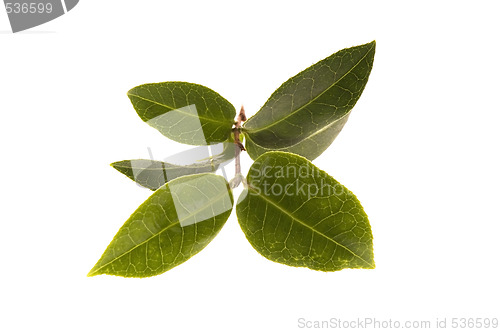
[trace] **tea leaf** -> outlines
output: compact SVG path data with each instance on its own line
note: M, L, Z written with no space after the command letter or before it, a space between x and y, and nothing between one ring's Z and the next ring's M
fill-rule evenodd
M320 170L305 158L287 152L269 152L259 157L251 167L247 178L248 186L240 196L236 211L240 225L251 245L261 254L270 260L292 266L301 267L324 271L335 271L347 268L374 268L371 228L366 214L357 198L347 189L326 173Z
M143 159L125 160L112 163L111 166L142 186L152 190L156 190L167 182L184 175L215 172L220 166L226 164L235 158L235 154L239 153L239 149L234 143L228 142L224 143L224 148L221 153L200 162L188 165L178 165L161 161Z
M228 140L236 113L234 106L217 93L210 89L201 85L184 82L164 82L140 85L130 90L127 94L141 119L170 139L186 144L197 145L207 145Z
M155 191L130 217L119 230L100 259L88 274L90 276L104 274L128 277L147 277L160 274L184 262L204 248L218 233L231 213L233 202L232 194L227 182L223 177L211 174L196 174L181 177L169 182Z
M319 156L334 140L345 124L351 111L364 89L372 68L375 51L375 41L367 44L350 48L344 49L318 62L287 81L275 91L261 109L243 125L247 151L253 160L262 154L269 151L282 151L295 153L312 160Z

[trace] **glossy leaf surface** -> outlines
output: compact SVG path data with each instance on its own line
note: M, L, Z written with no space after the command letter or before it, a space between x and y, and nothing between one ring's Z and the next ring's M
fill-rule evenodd
M357 198L347 189L326 173L320 170L305 158L287 152L269 152L259 157L251 167L247 176L248 186L240 196L236 210L240 225L251 245L261 254L270 260L292 266L301 267L324 271L335 271L347 268L374 268L371 228L366 214Z
M112 163L111 166L132 180L142 186L152 190L156 190L167 182L184 175L215 172L220 166L226 164L235 158L235 154L239 152L239 148L233 143L224 143L224 147L222 152L204 160L188 165L178 165L161 161L143 159L125 160Z
M270 151L282 151L295 153L312 160L321 154L334 140L345 124L352 109L361 95L368 80L373 64L375 49L375 41L367 44L350 48L344 49L318 62L287 81L275 91L261 109L243 125L247 151L254 160L263 153Z
M168 183L157 190L135 211L119 230L100 259L88 275L93 276L101 274L106 274L127 277L147 277L160 274L184 262L204 248L218 233L231 213L233 202L232 194L227 182L223 177L211 174L198 174L180 177Z
M137 113L141 119L170 139L186 144L197 145L206 145L225 141L229 139L236 112L234 106L217 93L210 89L201 85L184 82L164 82L140 85L132 89L127 93Z

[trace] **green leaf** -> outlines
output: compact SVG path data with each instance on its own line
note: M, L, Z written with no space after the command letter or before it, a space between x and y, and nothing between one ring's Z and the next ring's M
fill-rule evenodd
M232 194L227 182L223 177L211 174L196 174L181 177L169 182L154 192L130 217L120 229L100 259L88 274L90 276L104 274L128 277L147 277L160 274L184 262L204 248L218 233L231 213L233 202Z
M235 158L236 148L238 148L234 143L226 142L221 153L212 157L190 165L177 165L161 161L157 161L144 159L125 160L112 163L111 166L137 183L142 186L152 190L156 190L167 182L184 175L215 172L220 166L225 164Z
M357 198L347 189L326 173L301 156L284 152L268 152L257 159L250 169L247 178L248 185L240 197L236 210L240 225L251 245L261 254L270 260L292 266L301 267L324 271L335 271L347 268L374 268L371 228L367 216Z
M291 78L275 91L261 109L243 125L247 151L254 160L263 153L276 150L295 153L312 160L319 156L333 141L346 123L350 112L356 103L365 87L372 68L375 51L375 41L367 44L350 48L344 49L322 60Z
M132 89L127 93L137 113L141 119L170 139L186 144L197 145L207 145L228 140L230 136L236 113L234 106L217 93L210 89L201 85L183 82L164 82L140 85Z

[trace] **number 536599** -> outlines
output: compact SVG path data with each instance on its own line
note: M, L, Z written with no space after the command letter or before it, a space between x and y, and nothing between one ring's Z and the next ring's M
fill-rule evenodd
M16 3L5 3L7 14L13 13L17 14L21 13L25 14L32 13L30 14L41 13L52 13L53 8L51 3L21 3L16 2Z

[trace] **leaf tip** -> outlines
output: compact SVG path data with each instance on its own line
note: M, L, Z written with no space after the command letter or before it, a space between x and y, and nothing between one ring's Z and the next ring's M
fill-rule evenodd
M102 272L99 272L100 268L100 266L98 266L99 262L87 273L87 277L92 277L102 274Z
M92 269L88 272L87 277L93 277L99 274L97 273L96 272L94 268Z
M113 162L109 164L110 166L116 169L118 169L119 165L120 162Z
M376 48L376 40L374 40L370 42L363 45L361 45L369 48L369 51L373 50L373 52Z
M134 87L130 89L129 89L126 94L129 98L130 98L130 97L136 89L138 87Z
M125 174L125 173L129 167L130 168L132 164L130 160L122 160L124 161L119 161L111 163L109 165L118 171Z

